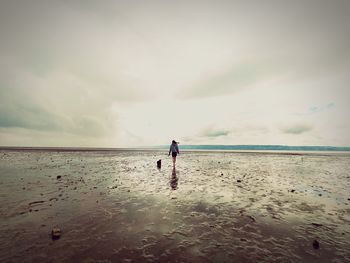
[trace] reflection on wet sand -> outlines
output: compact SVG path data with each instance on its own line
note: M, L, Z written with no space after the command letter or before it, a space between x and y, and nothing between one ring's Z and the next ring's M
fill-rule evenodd
M176 190L178 186L178 181L177 172L175 167L173 167L172 172L170 183L172 190Z

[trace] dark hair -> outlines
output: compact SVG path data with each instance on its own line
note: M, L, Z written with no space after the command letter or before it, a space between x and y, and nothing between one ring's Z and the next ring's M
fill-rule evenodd
M172 140L173 145L175 143L177 142L174 140Z

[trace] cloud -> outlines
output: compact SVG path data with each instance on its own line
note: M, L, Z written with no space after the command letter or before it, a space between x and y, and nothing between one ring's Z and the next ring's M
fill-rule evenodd
M333 102L329 103L325 106L328 110L329 109L335 107L335 103Z
M37 107L31 107L23 105L18 106L10 105L0 105L0 110L2 113L0 117L0 127L6 128L10 128L14 127L21 128L39 130L44 130L48 131L53 130L60 130L60 126L57 121L59 118L48 112L44 111Z
M345 143L349 141L348 111L350 52L349 1L269 1L205 1L200 5L195 1L143 1L136 3L132 1L107 0L102 3L95 1L49 1L34 0L30 1L0 1L0 144L16 143L53 144L57 141L71 145L106 143L112 146L123 146L159 144L171 138L187 137L193 141L223 143L245 142L272 143L278 139L278 143L298 142L302 137L311 138L313 134L299 127L269 130L282 120L291 123L311 123L322 136L318 141L328 144L335 138ZM341 124L347 127L341 136L336 135ZM297 109L305 109L303 115L293 114ZM262 130L254 129L257 124L263 126ZM214 122L219 124L208 128L207 125ZM294 137L287 134L303 134Z
M325 105L318 106L314 106L309 108L309 113L314 113L323 112L323 111L331 109L335 107L335 103L331 102L332 103L329 103Z
M62 134L74 134L91 137L94 136L103 136L112 132L115 128L116 115L108 110L113 100L107 96L102 95L87 86L83 87L79 87L83 81L68 75L66 76L61 75L57 76L49 75L48 78L43 79L25 71L18 71L14 82L11 77L5 76L6 70L0 73L1 78L0 94L0 109L1 113L0 120L0 127L9 129L14 128L20 128L34 131L58 132Z
M102 136L108 134L108 123L101 122L102 118L99 118L95 115L83 115L84 113L80 115L60 115L39 107L31 107L27 105L8 106L0 105L0 110L2 114L0 117L0 128L20 128L34 131L53 132L67 133L84 136Z
M296 113L297 116L304 116L311 115L327 111L332 109L336 107L336 104L333 102L331 102L326 104L318 106L314 106L310 107L307 111L300 113Z
M210 129L205 129L200 135L204 137L214 137L227 136L230 132L231 131L220 129L216 129L208 128Z
M204 143L209 141L208 140L212 141L223 140L221 139L226 138L230 135L231 131L229 129L219 128L218 128L213 125L211 125L201 129L194 134L185 136L181 136L180 139L183 144L189 144L193 143L198 144Z
M292 125L291 125L281 128L281 130L283 133L290 134L298 135L312 130L313 129L311 125L303 124L294 124Z
M180 137L180 141L184 144L226 144L230 145L247 144L273 144L267 140L273 136L269 127L263 124L253 123L249 121L243 120L237 120L233 123L225 122L225 125L220 125L214 124L205 127L196 132L186 135Z
M255 83L262 77L263 71L263 67L258 66L253 64L242 64L231 68L227 69L223 72L210 75L199 80L193 86L188 88L186 91L181 93L179 97L188 98L201 98L206 97L219 96L236 92L240 91L247 88Z

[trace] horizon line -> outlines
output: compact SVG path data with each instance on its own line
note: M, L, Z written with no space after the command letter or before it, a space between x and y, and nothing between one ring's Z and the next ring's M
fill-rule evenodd
M321 150L325 151L330 150L337 151L350 151L350 146L340 146L318 145L297 145L269 144L231 144L182 144L180 149L183 147L187 148L188 150L192 149L196 150L195 148L198 147L197 150L216 150L220 150L219 147L226 148L226 150L307 150L315 150L313 151ZM114 147L82 146L0 146L0 150L15 149L19 149L28 150L32 149L53 150L57 149L68 150L75 150L73 149L82 150L124 150L131 149L129 150L144 149L162 149L170 146L167 144L160 145L145 146L123 147Z

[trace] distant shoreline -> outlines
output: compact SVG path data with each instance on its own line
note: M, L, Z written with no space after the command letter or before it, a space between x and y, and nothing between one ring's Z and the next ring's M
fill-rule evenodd
M346 151L350 151L350 147L328 146L299 146L277 145L182 145L181 147L182 149L201 150L227 150L260 151ZM166 148L169 146L163 145L157 147L161 148Z

